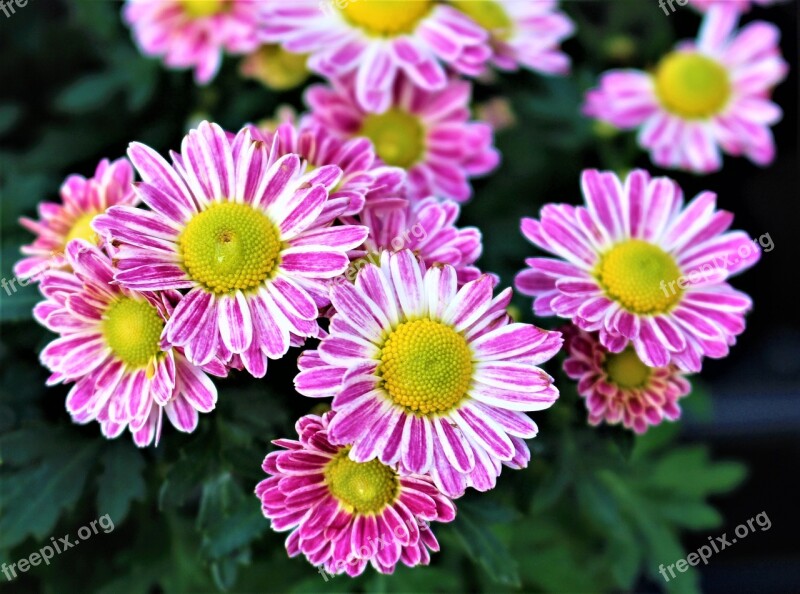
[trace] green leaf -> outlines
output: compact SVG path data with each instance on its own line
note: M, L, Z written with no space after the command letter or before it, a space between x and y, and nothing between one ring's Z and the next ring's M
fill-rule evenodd
M18 122L22 114L22 110L17 104L9 103L0 104L0 136L11 130Z
M128 514L132 501L144 498L146 491L145 485L142 475L145 465L142 455L130 441L117 440L110 445L101 458L104 470L99 479L97 498L97 508L100 515L108 514L115 523L121 523Z
M55 104L60 111L73 114L82 114L96 110L111 102L115 94L120 90L124 80L119 73L104 72L99 74L90 75L83 77L66 88L56 97Z

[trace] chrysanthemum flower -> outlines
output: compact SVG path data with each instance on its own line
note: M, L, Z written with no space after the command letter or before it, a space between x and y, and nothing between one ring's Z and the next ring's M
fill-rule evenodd
M306 351L299 360L300 373L294 382L298 392L311 397L334 397L332 407L337 413L329 429L332 442L352 445L351 458L362 463L375 459L389 465L398 464L401 473L431 474L439 488L450 496L459 496L468 485L484 491L494 487L502 463L521 466L529 453L523 439L534 437L538 428L524 412L549 408L559 395L550 376L537 366L557 353L563 341L559 332L547 332L529 324L511 323L506 311L512 293L509 288L493 299L493 281L487 275L458 289L455 268L445 265L426 269L408 249L393 254L383 252L379 266L369 263L359 273L355 284L341 283L333 287L331 300L336 312L331 321L329 333L316 351Z
M699 9L704 11L716 6L724 6L742 12L747 12L753 5L766 6L779 2L781 0L689 0L689 3Z
M360 463L351 459L351 447L331 444L328 433L336 413L328 412L321 417L307 414L295 423L300 440L280 439L273 442L283 449L268 454L263 464L264 471L271 475L255 487L264 513L277 531L292 530L285 544L290 557L304 554L309 562L331 574L360 575L368 563L381 573L392 573L398 561L410 567L429 564L430 551L439 551L439 545L428 523L433 521L450 522L455 516L455 508L451 500L437 490L428 476L400 476L395 469L376 460Z
M743 155L758 165L767 165L774 159L775 149L770 126L780 120L783 112L769 98L772 88L786 76L787 66L779 53L779 28L766 22L752 22L736 33L737 12L723 8L713 8L705 17L697 42L684 43L662 58L652 73L635 70L614 70L603 74L599 87L588 93L584 113L623 129L638 129L638 143L650 151L651 160L659 166L705 173L720 169L722 162L720 150L735 156Z
M521 1L517 0L449 0L449 4L470 17L489 33L493 52L492 63L503 70L516 70L520 65L529 69L550 74L566 74L570 67L570 58L559 49L560 43L574 32L574 25L568 17L558 10L558 0Z
M328 165L335 165L342 169L342 179L331 191L325 208L319 217L318 223L328 222L339 216L354 215L361 212L367 199L380 200L398 197L404 195L406 176L402 169L385 165L377 158L371 142L364 138L344 139L327 131L324 127L311 120L296 124L288 122L279 125L274 130L249 128L255 139L264 141L271 146L272 159L292 153L301 157L309 170Z
M163 411L178 430L190 433L197 427L198 413L213 411L218 393L205 371L221 376L228 372L219 360L212 360L202 369L190 364L180 351L161 344L162 331L180 294L172 292L158 294L129 291L114 283L111 259L98 248L82 240L76 240L67 245L66 258L71 271L48 271L39 285L46 299L35 307L34 314L39 322L60 336L41 351L41 360L52 372L47 385L75 381L65 404L75 421L83 424L97 419L106 438L116 437L127 427L138 445L143 447L159 440Z
M22 225L37 235L33 243L21 248L22 254L29 256L21 260L14 266L14 273L18 278L39 280L39 276L47 270L63 268L66 263L64 254L67 243L77 238L97 243L101 240L90 226L91 220L111 206L120 204L133 205L139 201L132 190L133 168L125 158L114 161L102 160L97 167L94 177L88 179L78 175L70 175L60 189L62 204L43 202L38 205L40 220L34 221L25 217L19 219Z
M359 263L371 260L378 264L381 252L409 249L429 267L439 264L447 264L455 267L459 285L480 278L481 272L474 264L482 254L482 238L480 230L475 227L456 227L456 222L460 213L460 206L452 201L439 201L433 197L414 203L403 200L386 200L369 202L360 214L353 219L369 227L369 235L363 246L349 255ZM348 271L357 270L359 266L351 266Z
M390 108L395 79L402 72L418 87L433 91L442 91L448 83L447 66L462 74L479 75L491 53L485 31L472 20L453 8L430 0L362 0L321 4L316 0L294 0L290 2L270 2L265 7L264 39L268 42L281 43L288 51L310 54L309 67L324 76L334 78L352 75L356 100L365 111L380 113Z
M434 196L462 201L467 200L473 192L467 178L486 174L496 167L500 159L498 151L493 147L493 130L486 123L470 122L469 106L472 86L466 81L451 80L446 90L436 92L428 92L415 87L407 78L399 77L393 89L391 109L381 114L370 114L358 106L352 80L339 80L331 87L316 85L308 89L306 99L311 109L311 117L328 129L346 137L365 136L371 140L379 157L387 164L407 169L409 179L409 196L412 200Z
M308 286L342 274L350 262L346 252L363 243L368 229L356 226L318 227L317 220L327 204L327 191L341 180L341 169L331 164L303 174L300 157L292 153L273 160L266 143L253 140L249 129L229 136L219 126L205 122L185 137L180 154L172 153L172 166L148 147L134 142L128 152L143 181L134 188L151 211L116 206L94 221L94 228L124 246L115 254L118 270L114 279L132 290L188 290L165 327L165 337L171 345L184 347L188 358L199 366L219 356L225 359L238 354L245 368L257 378L266 374L267 358L280 358L289 348L290 334L301 337L316 336L318 309Z
M205 84L214 78L221 64L223 51L233 54L245 54L253 51L260 46L258 32L261 21L259 0L127 0L124 10L124 19L133 30L135 39L143 54L162 58L167 66L180 69L193 68L195 79L199 84Z
M568 356L564 363L564 369L568 376L577 381L579 394L585 398L590 424L597 425L604 421L609 424L622 424L640 434L645 432L649 426L658 425L665 419L673 421L680 417L681 410L677 400L689 394L691 388L690 383L675 365L656 368L645 365L630 345L618 353L611 353L601 345L595 336L571 326L565 333Z
M651 178L643 169L632 172L623 183L612 173L589 170L583 173L582 186L586 207L551 203L542 209L540 220L522 219L522 232L533 244L557 258L528 258L529 268L518 274L515 287L523 293L535 297L534 312L538 315L557 315L568 318L585 331L599 331L600 344L616 354L632 343L639 358L649 367L665 367L671 362L686 371L700 371L702 357L724 358L735 339L745 328L744 316L751 306L751 298L728 285L725 279L752 266L760 257L760 248L742 231L727 232L734 215L716 209L716 194L703 191L685 207L680 187L669 178Z

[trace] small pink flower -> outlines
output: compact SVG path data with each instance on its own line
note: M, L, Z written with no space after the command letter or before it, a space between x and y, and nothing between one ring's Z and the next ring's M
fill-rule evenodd
M354 99L364 111L380 113L390 108L396 78L402 73L416 86L429 91L443 91L448 84L447 66L459 73L474 76L481 73L491 52L486 31L465 15L451 7L432 0L361 0L321 3L317 0L291 0L291 2L276 1L265 4L264 42L281 43L289 52L309 54L309 68L329 78L339 78L350 74L354 82Z
M358 462L352 458L350 446L334 445L329 438L329 427L336 414L329 411L321 417L306 415L295 424L300 440L278 439L273 442L282 449L271 453L264 459L263 470L271 476L257 485L256 494L262 502L262 511L276 531L291 531L285 543L289 556L305 555L309 562L331 574L361 575L369 563L380 573L392 573L399 562L411 567L429 564L431 551L439 551L439 546L429 522L451 522L455 516L455 506L447 496L439 492L428 477L419 475L399 475L395 469L378 461Z
M199 84L206 84L215 77L220 66L224 51L233 54L245 54L253 51L260 46L258 31L261 21L259 0L127 0L124 10L124 19L132 28L137 44L144 55L162 57L167 67L180 69L193 68L195 79Z
M550 204L543 206L540 219L522 219L522 232L529 241L555 258L527 258L528 268L515 277L518 291L534 297L534 313L541 316L556 315L569 319L584 331L598 332L601 345L615 354L623 351L630 341L642 362L651 367L666 367L671 363L685 371L700 371L703 357L723 358L745 327L745 315L753 306L749 297L731 287L726 280L754 265L760 259L760 248L743 231L728 231L734 215L716 209L716 194L704 191L685 206L681 189L673 180L664 177L652 179L646 171L634 170L623 183L613 172L584 171L581 183L586 205Z
M311 110L311 118L330 130L345 137L365 136L373 142L377 154L386 164L401 167L409 173L409 199L416 200L433 196L465 201L473 194L468 178L487 174L499 164L500 155L493 145L493 132L489 124L470 121L471 84L452 78L446 90L435 92L425 91L414 86L406 77L397 78L392 92L390 109L380 114L371 114L362 109L356 100L352 79L335 81L332 87L316 85L308 89L306 98Z
M94 420L100 423L103 434L109 438L117 437L126 427L130 430L137 445L142 447L159 441L163 412L178 430L191 433L198 424L198 414L213 411L218 393L205 372L220 376L227 375L227 368L218 360L211 360L202 368L191 365L180 350L161 344L162 331L181 296L174 292L156 293L130 291L113 282L111 259L97 247L79 239L69 243L65 257L71 271L48 271L39 286L46 299L35 307L34 314L39 323L61 336L45 347L40 359L52 372L47 385L65 382L76 382L67 397L66 405L75 422L82 424Z
M713 172L723 167L720 150L734 156L745 156L758 165L768 165L775 157L775 148L770 126L782 119L781 109L769 99L772 88L786 76L787 66L779 53L779 28L766 22L752 22L740 31L735 31L738 16L736 11L716 6L706 14L696 42L685 42L663 58L652 73L635 70L612 70L602 75L599 87L588 92L584 109L586 114L625 130L638 129L639 145L650 151L651 160L659 166L701 173Z
M605 422L609 424L622 424L640 434L645 432L649 426L659 425L665 419L673 421L680 417L681 410L677 400L689 394L691 385L682 372L674 365L656 368L648 367L638 357L633 348L629 346L619 353L613 353L604 348L593 335L571 326L564 333L568 356L564 363L564 370L570 378L578 381L578 392L585 398L589 416L589 424L596 425Z
M92 219L112 205L134 205L139 201L132 189L133 169L125 158L114 161L102 160L97 167L94 177L88 179L78 175L70 175L61 187L62 204L43 202L38 205L40 220L34 221L26 217L19 219L22 225L37 235L33 243L21 248L22 253L28 257L21 260L14 266L14 274L21 279L37 280L46 270L62 268L66 265L65 250L68 243L77 237L97 244L101 239L90 226Z

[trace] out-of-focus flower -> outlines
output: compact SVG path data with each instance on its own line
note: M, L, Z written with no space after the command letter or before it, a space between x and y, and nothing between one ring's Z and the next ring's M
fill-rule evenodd
M328 201L328 193L342 178L341 168L330 164L308 172L296 154L274 157L265 142L254 140L248 128L230 136L217 125L205 122L185 137L180 154L172 152L172 165L148 147L134 142L128 153L143 180L135 189L150 210L114 206L92 223L96 230L119 243L115 280L131 290L188 290L165 327L165 338L170 344L184 348L189 359L199 366L217 357L227 360L237 354L245 368L255 377L265 376L268 358L280 358L289 348L290 336L305 337L317 335L318 308L310 292L316 282L319 292L328 293L323 281L342 274L350 262L346 252L364 243L368 229L354 226L318 227L318 220Z
M331 574L360 575L369 563L381 573L392 573L399 561L410 567L429 564L431 551L439 551L439 545L428 522L450 522L455 516L455 507L448 497L439 492L428 477L417 475L399 475L394 468L376 461L358 462L351 458L351 447L332 444L329 438L329 430L336 413L328 412L321 416L307 415L295 423L300 440L280 439L273 442L282 448L267 455L262 468L271 476L257 485L256 492L262 503L262 511L276 531L291 531L285 545L290 556L305 555L309 562Z
M214 410L218 392L206 373L222 376L227 375L227 369L220 361L212 359L201 369L188 362L182 352L161 343L162 331L180 295L174 292L142 293L125 289L114 283L110 258L98 248L80 239L67 245L66 259L71 271L51 271L45 274L40 286L46 300L35 306L34 315L39 322L61 336L45 347L40 359L52 372L47 385L65 382L76 382L67 397L66 406L75 421L82 424L95 420L99 422L104 435L112 439L128 428L139 447L159 442L163 411L178 430L191 433L197 426L199 413Z
M473 76L480 73L491 53L486 32L472 20L452 7L429 0L336 0L322 4L317 0L293 0L289 2L276 1L265 4L264 41L278 43L291 52L310 54L309 68L327 77L334 78L352 75L355 101L366 111L380 113L390 108L395 80L401 73L407 76L413 85L431 91L443 91L448 84L447 66L459 73Z
M648 150L654 163L663 167L706 173L720 169L723 165L720 150L735 156L744 155L756 164L768 165L776 153L770 127L783 117L780 108L769 99L772 88L786 76L787 66L779 53L779 28L764 22L752 22L740 31L735 31L738 16L735 11L721 7L710 10L705 17L697 41L684 43L662 58L652 73L635 70L612 70L602 75L599 86L587 94L584 113L624 129L638 129L638 143Z
M510 102L505 97L495 97L483 103L476 105L475 109L478 119L485 122L490 125L495 132L511 128L516 125L517 119Z
M703 356L723 358L745 327L744 315L751 307L750 297L733 289L725 280L755 264L760 257L760 249L743 231L728 231L734 216L729 212L716 210L716 194L703 191L686 206L679 185L667 177L651 179L646 171L636 170L622 183L614 173L586 170L581 179L586 207L552 203L543 207L539 220L522 219L522 232L533 244L557 258L529 258L526 262L529 268L516 275L516 288L524 294L534 296L534 312L538 315L556 315L570 319L579 327L589 332L598 331L601 344L613 353L620 353L631 342L638 357L649 367L665 367L671 363L686 371L700 371Z
M337 81L332 87L317 85L310 87L305 98L311 109L311 117L328 129L346 137L365 136L371 140L379 157L387 164L405 168L409 177L409 199L416 200L433 196L461 201L467 200L473 194L468 178L486 174L496 167L500 158L498 151L493 147L493 131L486 123L470 121L469 105L472 87L467 81L451 80L446 90L429 93L416 87L405 77L397 78L392 94L391 109L380 114L368 113L361 108L356 100L352 79Z
M449 4L467 15L488 32L493 53L491 62L497 67L504 70L515 70L520 66L536 71L549 74L566 74L570 67L570 58L560 50L560 43L574 32L574 25L568 17L558 10L558 0L521 1L517 0L449 0Z
M689 3L701 10L705 11L713 7L725 7L736 10L740 12L745 12L751 9L751 7L756 5L761 6L766 6L780 2L782 0L689 0Z
M332 289L331 300L336 312L318 350L304 352L299 361L301 372L294 382L299 393L312 397L333 397L333 408L337 413L328 431L333 443L352 444L351 459L361 462L377 459L388 466L397 464L401 473L431 474L438 488L450 496L460 496L469 485L483 492L494 487L503 463L517 469L526 465L530 454L524 439L536 436L537 426L524 412L547 409L559 396L551 377L537 366L557 353L563 341L559 332L548 332L528 324L511 324L506 312L512 293L509 288L493 299L493 281L487 275L458 288L455 268L445 265L426 269L409 250L382 253L379 267L369 262L359 273L355 283L338 283Z
M403 200L393 200L367 203L366 208L353 220L369 227L369 235L363 246L349 255L357 261L348 270L349 280L353 281L359 268L369 260L379 263L381 252L409 249L429 267L439 264L446 264L454 266L460 285L480 277L481 272L474 264L481 255L483 248L480 230L475 227L460 228L455 225L460 213L460 206L452 201L439 201L433 197L414 203Z
M564 369L568 376L578 382L578 391L585 400L589 415L589 424L596 425L605 422L609 424L621 424L637 433L643 433L651 426L660 424L664 419L674 421L680 417L681 411L678 400L690 393L691 385L682 372L674 365L656 368L649 367L641 361L633 348L629 346L619 353L611 353L601 345L595 336L571 326L564 331L568 356L564 363Z
M286 51L281 46L271 44L262 46L243 60L240 67L241 74L246 77L256 79L269 88L278 91L284 91L297 87L306 81L310 74L306 67L307 55L297 54Z
M41 274L50 269L63 268L66 264L64 253L67 245L72 239L83 239L96 244L101 241L90 225L92 219L112 205L134 205L138 200L132 189L133 168L125 158L114 161L102 160L97 166L94 177L88 179L78 175L70 175L60 189L62 204L43 202L38 205L39 222L24 217L19 220L22 225L37 235L33 243L22 247L21 251L26 256L15 265L14 273L18 278L38 280Z
M234 54L245 54L256 50L260 44L258 33L261 23L260 2L256 0L127 0L123 13L125 20L132 29L136 41L143 54L162 58L167 67L180 69L193 68L195 79L199 84L206 84L215 77L222 61L223 52Z

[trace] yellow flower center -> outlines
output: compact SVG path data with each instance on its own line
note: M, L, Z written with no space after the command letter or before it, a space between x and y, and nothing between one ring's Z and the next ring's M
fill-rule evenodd
M359 135L368 137L373 143L378 156L387 164L404 168L409 168L422 159L425 149L425 129L420 120L415 116L399 109L393 108L382 114L371 114L366 117L362 125Z
M229 293L238 290L249 290L257 288L275 272L280 262L281 241L279 230L264 213L246 204L226 202L213 204L207 209L192 218L179 238L178 245L184 268L189 276L210 291L218 293Z
M731 86L727 71L718 61L697 53L687 52L674 52L664 57L657 66L655 74L655 88L657 96L665 108L672 113L687 119L701 119L720 113L725 106L731 94Z
M680 301L683 292L676 282L681 276L681 272L672 256L653 244L637 239L630 239L615 246L601 258L594 272L596 278L609 297L619 303L628 311L639 314L665 313Z
M349 0L344 6L339 8L346 20L372 36L393 37L413 32L418 24L433 8L434 2L430 0Z
M502 40L506 40L511 37L513 28L513 22L505 10L498 2L491 0L451 0L451 4L460 11L470 17L495 37Z
M229 10L230 6L227 0L178 0L179 4L183 7L184 12L191 18L203 18L212 16L223 13Z
M619 387L625 389L641 388L646 385L650 377L652 370L641 361L632 347L628 347L620 353L614 354L607 354L604 366L608 380Z
M440 322L428 319L402 322L387 338L382 348L378 372L381 376L383 386L393 402L416 414L425 415L440 413L452 409L464 398L471 383L473 372L472 353L465 338L450 327Z
M396 472L376 459L363 463L352 461L348 456L350 446L340 450L324 468L325 482L333 496L351 513L367 514L378 513L394 501L399 492L399 485L398 476Z
M159 344L161 335L164 325L164 321L155 307L145 300L124 297L114 301L105 312L101 323L102 333L114 356L131 368L137 369L147 366L161 351Z
M65 241L65 245L74 239L82 239L94 244L98 244L100 239L90 225L91 222L98 213L96 212L90 212L80 216L74 223L66 237Z
M282 91L294 88L304 82L309 75L309 71L306 67L307 58L306 54L298 54L286 51L281 45L265 45L248 57L243 65L244 74L258 80L273 90Z

